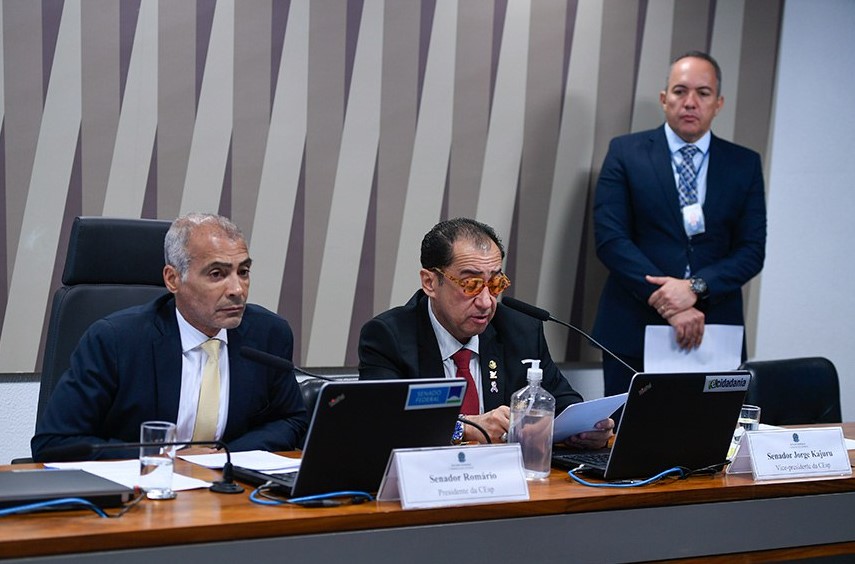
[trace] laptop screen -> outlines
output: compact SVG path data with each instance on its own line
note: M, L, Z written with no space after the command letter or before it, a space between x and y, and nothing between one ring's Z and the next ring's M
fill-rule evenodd
M720 372L686 373L639 373L633 377L605 474L606 479L650 477L662 471L678 466L696 470L721 463L725 461L751 375L745 371L725 371Z
M301 464L292 495L302 496L348 490L375 492L379 488L391 450L396 449L449 445L466 387L464 379L438 379L418 379L329 382L321 388L308 431Z

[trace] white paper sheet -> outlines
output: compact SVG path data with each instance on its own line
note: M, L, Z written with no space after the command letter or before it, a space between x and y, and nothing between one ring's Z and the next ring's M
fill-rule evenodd
M562 442L571 436L583 432L595 430L594 424L609 417L616 410L626 402L627 393L600 398L570 405L555 418L553 436L553 442Z
M674 328L668 325L655 325L645 327L644 366L645 372L669 373L678 372L693 372L731 370L737 369L741 362L744 327L735 325L706 325L701 345L697 349L685 350L678 347Z
M134 488L139 483L140 463L138 459L129 460L105 461L67 462L45 464L45 468L70 469L80 469L118 483L130 488ZM179 491L210 487L212 483L179 474L173 473L172 491Z
M275 471L293 471L300 467L300 459L291 458L260 450L231 452L231 460L233 465L264 472ZM214 453L212 454L190 455L178 455L183 460L209 468L218 469L222 468L226 461L226 453Z

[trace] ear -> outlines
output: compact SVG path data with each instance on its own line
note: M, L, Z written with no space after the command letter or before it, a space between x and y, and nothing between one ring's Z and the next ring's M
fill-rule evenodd
M180 284L180 275L173 265L165 265L163 272L163 277L165 285L169 292L175 294L177 291Z
M720 111L724 104L724 98L723 96L719 96L717 100L716 108L715 111L715 115L717 115L719 111Z
M664 110L666 103L666 97L667 93L663 90L664 91L660 91L659 98L660 104L663 108Z
M420 269L420 275L421 285L422 289L427 296L432 297L436 297L436 286L438 283L438 274L433 271L425 269Z

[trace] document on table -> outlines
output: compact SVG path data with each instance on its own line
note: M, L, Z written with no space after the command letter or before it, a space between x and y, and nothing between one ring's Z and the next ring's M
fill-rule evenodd
M583 432L595 430L594 424L607 418L626 402L627 393L612 396L596 399L570 405L561 412L554 421L553 442L562 442L571 436Z
M139 483L140 463L138 459L131 460L46 463L45 468L68 469L80 469L133 489ZM179 474L178 472L173 472L172 491L179 491L210 487L212 483Z
M646 372L668 373L679 372L695 372L729 370L736 370L741 365L744 327L735 325L706 325L701 345L695 349L688 350L682 349L677 345L675 329L669 325L651 325L646 327L644 350L644 368Z
M294 471L299 468L301 459L291 458L260 450L254 450L231 453L231 460L233 465L263 472L285 472ZM222 468L227 459L225 453L214 453L212 454L190 455L178 455L183 460L209 468L216 469Z

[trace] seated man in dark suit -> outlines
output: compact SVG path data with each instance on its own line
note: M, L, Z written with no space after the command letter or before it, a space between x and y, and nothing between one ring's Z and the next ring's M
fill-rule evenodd
M293 374L271 369L240 357L239 350L245 345L291 359L294 339L288 323L275 313L247 302L251 263L245 238L232 221L212 214L188 214L175 220L166 235L164 279L168 294L147 304L116 312L90 326L73 354L69 370L61 377L38 424L31 445L34 460L40 460L53 449L84 443L139 442L141 423L150 419L177 423L177 441L223 441L233 450L291 450L300 445L308 424L301 394ZM138 457L138 449L106 449L95 451L94 458Z
M498 304L497 297L511 283L501 270L505 249L492 227L471 219L459 218L439 223L423 238L421 249L421 289L404 305L381 314L363 325L359 343L360 379L448 377L466 377L470 384L460 413L486 430L493 442L506 440L510 414L508 404L513 393L527 385L525 359L540 359L543 372L542 386L556 397L556 413L582 399L563 376L552 360L545 339L541 322ZM585 448L601 448L612 434L614 423L608 419L597 423L598 430L571 437L568 444ZM479 430L459 423L455 439L466 441L485 441Z

